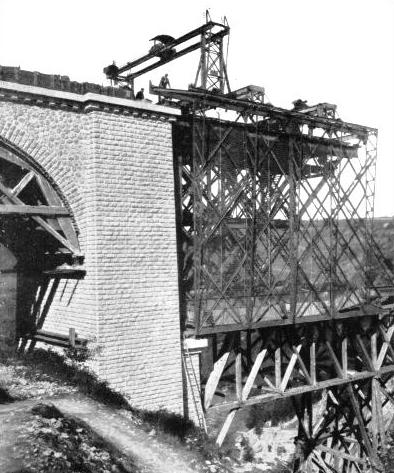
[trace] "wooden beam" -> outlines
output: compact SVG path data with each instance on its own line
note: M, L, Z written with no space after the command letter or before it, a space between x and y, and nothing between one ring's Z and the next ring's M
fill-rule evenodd
M297 356L300 351L303 345L299 344L295 349L295 350L291 356L290 360L287 367L280 385L280 388L283 392L286 388L289 380L297 360Z
M242 355L241 351L238 351L236 355L235 364L236 389L236 395L238 400L241 401L242 399Z
M314 341L313 340L310 346L310 371L312 384L315 385L317 381L316 370L316 342Z
M311 452L315 463L319 468L319 470L321 470L325 473L334 473L335 471L333 468L326 464L322 457L320 456L320 452L318 452L315 450Z
M365 424L360 408L355 396L352 385L347 385L346 388L347 392L349 395L350 402L354 413L357 419L359 429L360 433L362 439L366 450L372 462L376 465L380 462L379 461L371 443Z
M343 338L341 342L341 348L342 366L342 370L344 374L345 378L347 376L348 372L348 340L347 336Z
M279 347L275 349L275 355L274 353L275 361L275 387L278 389L282 388L281 387L281 348Z
M216 444L220 447L222 444L226 436L235 416L238 411L239 410L235 409L231 411L230 411L226 418L221 430L220 431L216 441Z
M368 465L369 463L365 460L359 457L342 452L335 449L330 448L323 445L317 445L315 448L321 451L329 453L335 456L338 456L343 459L362 464Z
M296 354L298 362L302 372L303 373L306 380L310 385L314 384L314 383L299 352L298 347L293 346L292 349L294 354Z
M30 216L35 221L63 245L76 255L79 256L81 255L79 249L74 247L69 241L62 236L52 227L44 220L38 216ZM0 182L0 190L13 204L24 205L24 203L17 197L13 195L12 191L5 186Z
M0 215L23 216L49 216L53 217L60 216L69 216L69 212L66 208L57 206L42 206L44 205L35 206L15 204L16 205L0 205Z
M332 347L330 342L328 341L326 341L326 345L328 349L328 352L333 363L335 370L337 373L338 377L343 378L344 380L345 376L344 373L342 369L341 365L338 360Z
M22 190L26 187L35 176L35 172L31 171L27 173L21 180L12 190L12 192L14 196L18 196Z
M257 356L251 371L241 393L238 392L243 386L239 387L237 382L237 395L238 399L245 400L247 399L249 395L255 379L257 375L266 354L267 350L263 349ZM227 416L224 423L222 428L217 438L216 443L221 446L225 437L238 410L237 408L230 411ZM236 380L238 381L241 372L239 371L238 364L242 361L241 357L241 353L238 353L236 360Z
M245 401L248 397L252 388L254 382L256 378L264 359L267 352L267 349L263 349L257 356L254 363L249 375L244 386L242 394L242 399Z
M339 377L324 381L318 382L314 385L308 385L292 388L289 389L283 392L279 391L273 392L251 397L242 402L236 401L227 402L215 405L210 408L212 410L216 410L242 408L256 404L271 402L277 399L281 399L289 397L321 390L329 388L334 386L338 386L359 381L365 379L372 378L377 374L374 372L364 371L348 377L349 378L341 378ZM394 365L390 365L390 372L394 372ZM388 366L386 371L384 372L388 372Z
M371 385L372 391L372 408L375 410L372 410L372 420L374 421L376 429L374 438L374 442L376 442L376 450L381 446L385 451L386 447L386 436L382 405L381 392L380 387L380 383L378 379L374 378Z
M361 358L364 362L368 368L370 370L374 370L375 368L374 364L370 357L369 353L360 335L361 334L356 334L355 341L356 339L356 345L358 348L359 353Z
M1 147L0 148L0 159L4 160L17 166L23 169L25 169L32 170L31 166L24 161L20 158L11 152Z
M381 348L376 364L378 369L380 369L383 363L387 353L387 350L391 350L390 351L394 359L394 351L392 346L391 345L391 339L393 335L394 331L394 326L390 327L386 333L383 328L380 324L379 326L379 330L381 334L384 341Z
M217 388L219 381L229 357L232 349L233 348L234 338L233 334L231 334L226 336L224 343L224 349L223 353L218 360L214 363L214 367L207 381L205 388L204 401L204 406L206 410L210 407L212 400Z
M58 195L53 188L49 185L48 181L41 176L37 176L37 182L41 189L46 199L48 204L57 206L62 205L62 201ZM58 223L64 234L74 247L80 249L79 242L77 236L70 218L62 218L58 218Z

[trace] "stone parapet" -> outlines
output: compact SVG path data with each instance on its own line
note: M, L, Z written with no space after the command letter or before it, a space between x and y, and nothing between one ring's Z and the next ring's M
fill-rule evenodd
M86 113L97 110L101 110L107 112L145 117L152 116L156 118L173 120L175 116L180 115L180 110L170 107L151 103L149 100L135 100L113 96L100 95L96 93L90 92L80 95L72 92L48 89L35 86L3 81L0 80L0 100L39 106L50 108L59 108L65 111L78 112Z
M108 86L102 86L97 84L86 82L82 83L70 80L68 76L41 73L23 70L19 67L9 66L0 66L0 80L2 81L15 83L49 89L70 92L76 94L82 94L91 93L122 98L132 98L130 89Z

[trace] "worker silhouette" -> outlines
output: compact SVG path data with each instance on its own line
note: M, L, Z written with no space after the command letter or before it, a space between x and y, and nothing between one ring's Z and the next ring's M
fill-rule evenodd
M160 88L166 88L170 87L170 83L168 78L168 74L166 73L161 79L159 85Z
M137 92L136 96L136 100L143 100L144 98L144 88L141 88L140 91Z
M159 85L160 88L167 88L171 87L170 84L170 82L168 78L168 74L166 73L161 79ZM158 102L159 104L164 102L164 97L163 97L159 95L159 99Z

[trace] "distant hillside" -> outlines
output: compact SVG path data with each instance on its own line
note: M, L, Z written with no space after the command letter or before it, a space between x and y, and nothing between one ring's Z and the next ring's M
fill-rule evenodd
M386 258L390 259L394 263L394 217L389 217L385 218L375 218L374 225L374 238L376 242L379 246Z
M377 257L375 261L375 266L379 272L378 281L378 285L392 285L394 282L394 217L388 218L375 218L374 225L373 237L376 244L381 253L382 258Z

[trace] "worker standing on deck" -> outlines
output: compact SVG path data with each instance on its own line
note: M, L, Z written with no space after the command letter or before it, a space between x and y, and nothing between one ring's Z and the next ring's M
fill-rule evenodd
M170 82L168 78L168 73L166 73L161 79L159 85L160 88L167 88L171 87L170 84ZM159 94L159 98L158 102L159 104L163 102L164 101L160 95Z
M143 100L144 98L144 88L141 88L140 91L137 92L136 96L136 100Z
M168 74L166 73L161 79L159 85L160 88L165 88L170 87L170 83L168 78Z

